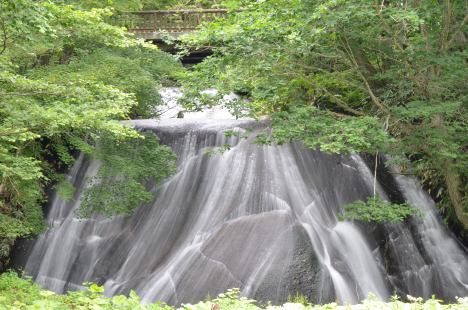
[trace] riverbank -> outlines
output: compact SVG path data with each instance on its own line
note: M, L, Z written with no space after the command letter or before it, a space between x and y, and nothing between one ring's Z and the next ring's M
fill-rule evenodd
M353 310L378 309L468 309L468 298L458 298L458 304L443 305L440 300L434 298L425 302L419 299L408 296L412 303L404 303L393 297L392 302L384 303L371 294L359 304L341 306L336 303L332 303L324 305L312 305L304 300L300 303L296 302L288 302L281 306L273 306L269 304L257 305L256 301L241 296L239 289L230 289L227 293L218 295L216 299L211 300L208 295L207 300L194 305L190 304L184 304L179 308L170 307L161 302L150 304L140 304L140 299L133 290L128 296L121 295L110 298L103 295L104 288L95 284L85 283L86 291L70 292L66 295L57 295L51 291L45 290L33 282L31 278L20 278L16 272L11 271L0 276L0 310L7 309L58 309L62 310L69 309L91 310L120 309L159 309L163 308L167 310L232 310L236 309L257 310L298 310L321 309L349 309ZM293 301L299 301L295 297Z

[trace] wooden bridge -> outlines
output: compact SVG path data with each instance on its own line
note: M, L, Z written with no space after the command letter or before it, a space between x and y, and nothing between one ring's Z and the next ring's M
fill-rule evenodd
M125 12L127 17L123 24L128 28L128 31L133 33L140 38L150 40L161 40L161 37L158 32L162 31L166 31L175 38L188 33L194 31L198 25L204 22L210 22L220 18L228 18L228 10L222 9L205 9L203 10L170 10L148 11Z

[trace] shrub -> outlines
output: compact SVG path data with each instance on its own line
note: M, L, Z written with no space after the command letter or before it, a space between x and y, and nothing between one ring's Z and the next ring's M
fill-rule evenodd
M117 309L121 310L140 309L154 309L175 310L177 309L160 302L153 304L140 304L140 299L133 290L128 297L121 295L110 298L103 295L104 287L89 283L84 283L86 291L69 292L65 295L57 295L53 292L44 290L32 281L31 277L20 278L15 271L10 270L0 276L0 310L33 310L37 309L58 310L76 309L83 310L98 310ZM182 304L178 310L295 310L345 309L354 310L388 309L421 310L438 309L442 310L449 309L468 309L468 298L457 298L458 304L441 305L442 300L437 300L434 296L425 302L420 298L408 297L411 303L402 303L397 296L392 297L392 301L387 303L380 300L371 293L361 304L340 306L336 303L322 305L302 304L307 298L297 293L294 297L294 302L288 302L281 306L272 306L270 302L267 307L260 307L256 305L256 301L242 296L239 288L229 289L225 294L219 294L216 299L200 302L194 305L190 304Z

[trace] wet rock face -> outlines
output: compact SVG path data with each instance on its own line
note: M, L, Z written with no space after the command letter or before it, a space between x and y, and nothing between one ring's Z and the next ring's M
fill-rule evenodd
M402 300L407 301L407 295L422 297L426 300L433 295L447 303L452 303L456 302L455 296L460 296L465 293L467 288L465 276L459 277L468 267L466 256L468 252L464 246L444 224L442 215L437 212L433 200L419 182L417 178L388 173L398 171L394 167L386 166L385 162L389 159L387 155L378 155L377 176L378 184L382 189L380 195L385 199L394 203L402 203L408 201L427 215L423 218L417 217L410 217L398 224L384 223L358 223L369 236L373 236L381 258L380 264L384 269L384 273L390 284L389 290L391 294L400 296ZM360 154L372 172L375 168L375 155Z
M323 267L314 252L306 231L298 224L292 226L290 231L291 247L286 251L276 253L275 260L275 264L268 274L263 278L256 288L255 294L253 298L261 304L270 301L275 304L282 304L288 301L288 297L293 299L296 294L305 296L311 302L315 304L326 303L336 300L332 281L328 273ZM275 300L271 300L272 292L276 292Z
M293 275L285 291L292 296L299 294L306 296L309 301L315 304L328 303L335 301L336 297L334 290L333 283L327 270L323 268L323 267L314 251L307 234L301 226L296 226L295 236L294 259L289 268L290 275ZM281 303L285 302L287 300L283 300Z

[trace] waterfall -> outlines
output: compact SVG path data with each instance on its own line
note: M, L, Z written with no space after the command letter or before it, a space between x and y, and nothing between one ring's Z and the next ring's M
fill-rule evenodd
M83 288L82 283L87 281L104 285L106 295L125 294L134 289L144 302L163 301L171 305L197 302L235 287L240 288L244 295L265 302L269 300L276 304L286 301L288 294L303 293L314 303L326 303L338 299L341 304L355 303L372 293L386 301L395 293L427 298L432 294L447 301L453 301L455 296L468 296L468 256L465 248L452 237L435 210L434 203L414 178L394 175L393 180L401 195L428 215L424 218L414 218L398 224L386 223L380 224L357 221L337 222L337 213L342 211L342 205L373 195L373 173L359 155L326 155L310 149L303 149L300 143L268 147L253 146L250 141L224 137L221 131L231 129L240 130L251 125L257 133L264 125L250 120L184 119L130 121L140 130L151 130L157 134L161 142L171 147L178 157L178 173L151 189L155 200L144 204L129 217L104 218L98 215L79 221L72 212L79 206L79 192L74 201L66 202L56 195L51 197L51 207L45 219L55 227L38 238L25 267L26 274L32 276L39 285L59 293ZM82 187L83 179L97 173L98 163L86 161L81 153L66 178L78 188ZM215 149L225 143L233 145L232 150L224 154L209 157L203 154L206 150ZM389 199L385 187L378 182L376 190L384 199Z
M395 175L398 187L405 199L410 201L413 206L417 206L427 215L423 218L415 218L411 226L407 228L405 233L413 239L413 245L404 240L399 240L399 235L391 233L389 245L393 248L394 255L399 256L396 266L402 276L401 289L407 291L413 296L423 296L427 297L431 294L436 294L438 298L445 300L453 300L453 296L466 296L468 288L468 267L467 252L465 248L461 246L444 225L440 215L436 211L436 207L432 199L421 188L420 182L414 177ZM416 250L411 253L412 248Z

